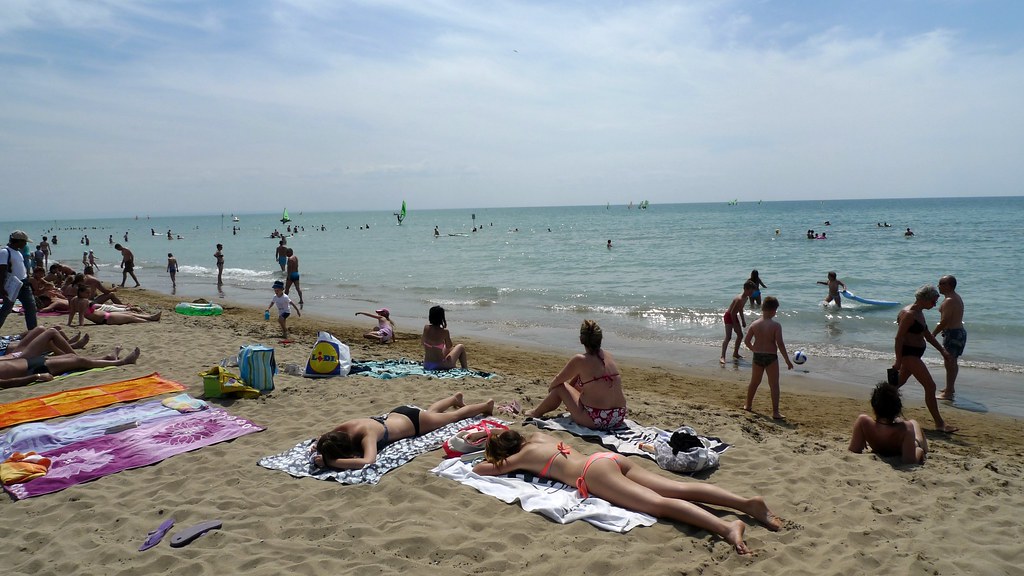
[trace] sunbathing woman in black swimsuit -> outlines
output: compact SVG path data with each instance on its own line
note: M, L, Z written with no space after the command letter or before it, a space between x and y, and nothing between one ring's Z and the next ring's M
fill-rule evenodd
M359 469L376 461L377 454L389 444L398 440L431 432L446 425L476 415L490 415L493 411L494 401L470 405L464 405L462 392L435 402L426 411L410 406L400 406L384 415L355 419L344 422L318 439L315 445L314 465L340 469ZM447 412L454 407L455 411Z

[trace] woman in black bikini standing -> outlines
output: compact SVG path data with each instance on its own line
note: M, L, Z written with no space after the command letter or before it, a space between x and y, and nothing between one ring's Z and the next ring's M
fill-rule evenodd
M898 386L903 386L912 375L923 387L925 394L925 403L939 431L954 432L959 429L945 423L939 412L936 397L936 384L922 358L926 348L926 341L934 347L945 357L949 354L928 329L923 311L934 308L939 298L939 293L936 287L929 285L924 285L916 291L914 303L902 309L898 315L898 328L895 340L895 362L892 367L899 371Z
M391 443L406 438L428 433L454 422L477 415L490 415L493 411L494 401L469 405L464 405L462 392L435 402L426 411L410 406L400 406L383 415L346 421L319 438L315 445L314 465L341 469L360 469L376 461L378 452ZM447 411L454 407L455 411Z

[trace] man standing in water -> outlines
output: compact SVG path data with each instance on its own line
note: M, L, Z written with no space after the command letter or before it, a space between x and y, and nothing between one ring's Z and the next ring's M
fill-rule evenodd
M121 252L122 256L121 269L122 267L122 282L120 286L124 287L128 276L130 275L135 282L135 287L139 287L140 284L134 272L134 256L131 250L118 243L113 247L117 250ZM127 236L127 231L124 235Z
M947 275L940 278L938 282L938 288L944 299L939 308L940 318L933 331L933 335L937 335L941 332L943 339L943 346L949 353L944 359L946 374L946 387L938 393L937 398L945 400L953 400L955 393L955 382L959 372L958 359L962 354L967 340L967 334L963 324L964 305L960 296L956 291L957 280L953 275Z
M294 285L299 297L299 308L302 309L303 303L303 297L300 285L300 275L298 271L299 262L292 249L288 248L286 251L287 256L286 273L286 281L284 293L288 294L291 287Z
M287 252L287 248L285 239L281 239L277 248L275 256L280 266L282 272L285 272L288 258Z
M216 251L214 255L218 272L217 279L217 285L220 286L223 284L222 277L224 266L223 244L216 244Z

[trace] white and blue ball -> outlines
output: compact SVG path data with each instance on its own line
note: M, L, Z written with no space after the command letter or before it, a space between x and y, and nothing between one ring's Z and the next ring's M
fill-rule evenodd
M802 350L797 350L793 356L793 361L795 364L802 365L807 361L807 357L806 353Z

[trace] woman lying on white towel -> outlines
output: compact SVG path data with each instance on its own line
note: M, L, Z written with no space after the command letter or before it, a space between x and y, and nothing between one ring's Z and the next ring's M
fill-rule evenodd
M589 456L576 452L554 438L540 432L525 437L514 430L489 435L485 450L486 461L475 466L473 471L481 475L502 475L518 470L526 471L571 485L575 485L584 498L594 495L623 508L692 525L719 535L733 546L739 554L751 553L743 539L746 524L741 520L727 522L694 503L707 504L731 508L751 516L773 531L780 530L783 521L770 510L762 497L743 498L724 489L705 483L676 481L647 470L616 453L604 452Z

